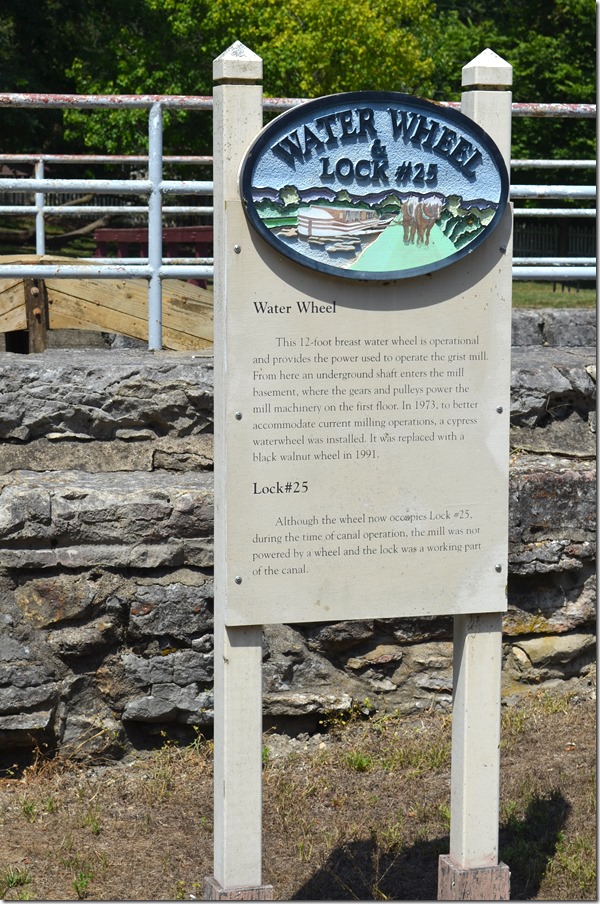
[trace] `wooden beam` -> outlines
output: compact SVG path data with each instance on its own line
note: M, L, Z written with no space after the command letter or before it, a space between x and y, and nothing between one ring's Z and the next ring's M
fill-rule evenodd
M44 280L32 279L24 279L23 281L29 348L29 353L39 353L44 351L47 346L48 314L48 303L47 292Z
M47 294L47 312L46 329L81 329L120 333L144 341L148 338L148 284L146 279L82 280L56 278L44 281ZM213 291L181 280L163 280L163 343L165 348L176 350L190 350L209 347L213 344ZM29 322L27 318L22 279L11 278L0 279L0 332L36 328L42 325L35 320L34 310L39 306L32 295ZM51 262L73 262L73 259L48 256L23 255L19 256L3 256L0 260L7 263ZM40 281L29 280L32 284Z
M23 285L23 280L15 278L0 280L0 332L8 332L27 329L27 323Z
M92 329L118 333L144 340L148 337L147 317L148 305L147 280L80 280L56 279L47 281L50 322L51 328ZM207 347L213 343L213 317L212 292L178 280L164 280L163 285L163 346L176 351Z

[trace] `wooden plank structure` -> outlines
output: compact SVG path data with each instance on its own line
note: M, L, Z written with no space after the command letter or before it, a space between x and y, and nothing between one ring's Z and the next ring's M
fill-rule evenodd
M148 338L148 284L146 279L123 279L119 280L93 279L88 280L61 278L41 280L26 280L19 278L0 278L0 332L29 330L29 351L42 351L45 346L43 338L46 329L77 329L117 333L142 340ZM168 349L185 351L207 347L213 345L213 291L181 280L163 280L163 346ZM73 259L33 255L0 257L1 263L74 263Z

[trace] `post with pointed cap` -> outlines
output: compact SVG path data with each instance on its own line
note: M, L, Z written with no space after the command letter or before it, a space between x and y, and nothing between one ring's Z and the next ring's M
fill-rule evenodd
M214 215L215 425L215 590L214 647L214 875L205 879L205 900L273 900L273 888L262 884L262 690L261 686L262 626L233 627L226 624L226 587L227 542L226 533L228 427L236 413L227 410L224 387L226 378L228 329L236 328L228 320L228 271L237 251L250 245L238 187L238 171L245 152L262 127L262 60L238 41L214 61Z
M499 766L501 683L502 616L500 612L481 615L462 615L454 617L454 676L452 749L450 854L439 859L438 900L509 900L510 874L508 866L498 861L499 813ZM495 142L510 169L512 67L488 48L463 68L462 112L477 122ZM498 281L504 284L496 289L511 296L511 252L509 247ZM510 360L510 323L504 335L495 338L507 346L506 361ZM504 467L508 470L508 447ZM512 216L510 208L505 215Z

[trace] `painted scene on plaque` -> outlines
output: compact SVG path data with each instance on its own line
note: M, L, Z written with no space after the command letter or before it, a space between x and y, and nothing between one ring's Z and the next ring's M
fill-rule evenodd
M406 95L378 92L363 92L310 101L281 115L263 130L247 155L242 168L241 191L247 216L264 239L294 261L321 271L355 279L385 279L419 275L448 265L468 254L490 234L502 215L508 195L508 175L499 151L485 132L459 111Z

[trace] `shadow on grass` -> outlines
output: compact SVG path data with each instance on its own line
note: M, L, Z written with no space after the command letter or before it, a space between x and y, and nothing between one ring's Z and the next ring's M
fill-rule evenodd
M305 885L293 896L293 900L394 900L433 901L437 900L438 857L449 852L449 836L418 842L408 848L381 849L374 831L373 838L347 842L334 850L323 865ZM511 900L523 900L535 897L547 868L555 853L570 806L559 792L553 792L546 796L536 796L529 802L524 818L509 817L500 832L500 860L509 866L511 873Z
M508 817L500 832L500 859L508 865L511 871L511 900L523 900L530 899L536 895L549 863L553 858L571 807L559 791L552 791L545 795L534 795L528 805L524 818Z
M439 855L448 851L448 836L436 840L420 842L407 849L381 850L375 838L348 842L333 851L324 865L294 896L295 900L416 900L435 900L437 895L437 864Z

